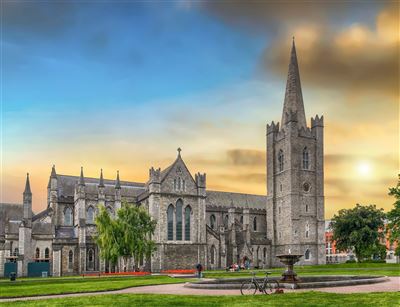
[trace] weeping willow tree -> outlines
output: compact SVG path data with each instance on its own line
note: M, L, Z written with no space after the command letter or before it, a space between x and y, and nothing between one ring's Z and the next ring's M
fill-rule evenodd
M130 257L134 257L136 263L142 263L144 258L148 258L155 250L155 242L150 239L154 233L156 225L156 221L152 220L148 213L144 208L129 204L123 203L121 208L117 212L114 220L102 205L99 213L96 218L97 234L96 241L100 249L100 257L116 265L119 257L123 257L125 265Z

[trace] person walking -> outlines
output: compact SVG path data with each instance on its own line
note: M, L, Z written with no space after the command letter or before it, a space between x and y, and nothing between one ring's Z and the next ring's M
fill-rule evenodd
M202 278L202 273L203 267L199 262L196 266L198 277L198 278Z

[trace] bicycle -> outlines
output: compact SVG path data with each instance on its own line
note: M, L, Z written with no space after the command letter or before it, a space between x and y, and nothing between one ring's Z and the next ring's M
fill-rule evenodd
M266 275L262 283L257 281L256 276L255 278L256 273L252 271L252 276L251 280L244 281L241 286L241 294L244 295L253 295L255 294L257 290L262 293L267 294L271 294L275 291L280 290L280 286L277 280L269 280L268 275L272 273L270 272L265 272Z

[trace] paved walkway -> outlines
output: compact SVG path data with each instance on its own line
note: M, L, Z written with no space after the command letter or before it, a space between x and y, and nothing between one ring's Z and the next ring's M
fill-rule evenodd
M221 290L201 289L185 288L183 284L168 284L166 285L146 286L129 288L121 290L102 292L80 293L72 294L54 295L30 297L6 299L0 299L0 303L2 302L22 300L39 300L53 298L59 298L98 295L113 294L164 294L187 295L240 295L240 290ZM295 292L316 291L336 293L354 293L377 292L395 292L400 291L400 277L389 277L389 281L375 284L340 287L324 288L302 289L298 289L294 290L284 289L285 293Z

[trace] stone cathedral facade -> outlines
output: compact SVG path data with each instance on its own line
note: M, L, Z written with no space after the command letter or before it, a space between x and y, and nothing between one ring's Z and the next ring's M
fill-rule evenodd
M28 272L28 262L49 262L50 272L53 276L71 275L94 272L131 270L136 267L157 272L165 270L194 268L197 263L202 263L208 269L224 268L234 263L241 263L247 258L253 267L268 267L280 265L275 255L289 252L305 254L301 261L301 265L325 263L324 220L323 117L311 118L311 127L307 127L295 46L293 41L281 123L267 125L266 135L267 163L267 196L214 191L207 189L206 174L198 173L193 176L184 162L180 148L174 162L165 169L150 167L148 181L144 183L121 181L118 171L114 180L104 179L102 170L98 179L85 177L82 168L79 176L58 174L53 165L48 184L47 209L37 214L32 213L32 195L28 174L22 204L0 204L0 277L7 262L17 262L18 275L25 276ZM99 206L105 206L110 215L115 215L123 202L144 207L157 222L156 230L153 239L158 247L155 253L143 263L137 263L131 258L128 263L119 262L114 268L99 257L99 250L94 240L96 232L95 219Z

